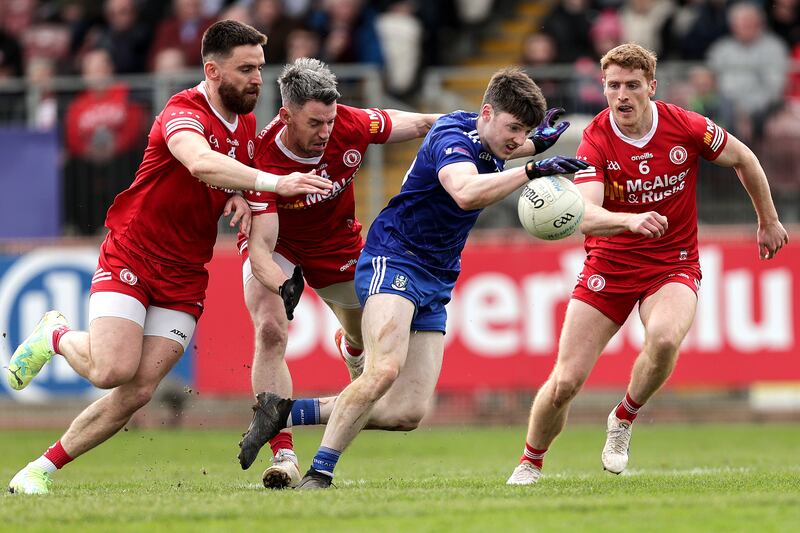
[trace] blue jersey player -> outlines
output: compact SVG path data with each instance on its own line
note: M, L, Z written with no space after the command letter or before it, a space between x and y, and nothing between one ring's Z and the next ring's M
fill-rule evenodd
M364 427L394 430L413 430L423 417L432 398L443 360L446 306L460 271L460 254L482 208L501 200L532 179L547 175L571 173L587 165L573 158L555 157L504 171L505 161L513 157L533 155L553 145L569 123L553 124L562 110L553 109L545 113L546 102L538 86L521 70L510 68L497 72L489 82L479 114L459 111L440 117L426 136L400 190L373 222L356 269L355 287L364 310L362 324L366 361L363 373L335 398L287 400L268 393L259 393L253 420L241 444L240 461L244 469L251 465L261 446L281 428L293 424L327 423L321 446L299 488L327 488L330 484L338 457Z

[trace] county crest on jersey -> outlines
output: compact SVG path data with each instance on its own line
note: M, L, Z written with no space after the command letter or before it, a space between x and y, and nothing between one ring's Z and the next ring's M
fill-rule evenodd
M630 139L618 129L609 108L598 114L585 129L576 156L588 162L592 166L575 174L575 183L598 181L605 183L603 207L609 211L635 213L654 211L668 218L668 230L660 239L654 239L630 232L607 237L587 236L585 240L586 253L632 264L648 265L654 262L698 262L696 182L700 157L714 161L727 144L727 132L706 117L671 104L656 101L651 103L653 122L651 130L641 139Z

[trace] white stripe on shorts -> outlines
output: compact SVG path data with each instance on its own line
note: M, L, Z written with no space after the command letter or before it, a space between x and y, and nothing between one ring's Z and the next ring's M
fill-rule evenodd
M375 294L380 292L380 286L382 285L385 275L387 257L383 256L377 256L372 258L372 263L374 271L368 294L370 295Z

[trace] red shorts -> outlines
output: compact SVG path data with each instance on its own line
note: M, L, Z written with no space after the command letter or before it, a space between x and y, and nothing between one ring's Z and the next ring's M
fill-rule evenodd
M137 253L116 242L109 233L101 246L97 269L93 277L90 293L103 292L112 292L125 294L135 298L146 308L153 306L184 312L197 318L201 317L208 280L208 271L203 267L192 267L161 263Z
M334 284L353 281L355 276L355 267L364 245L363 239L359 233L353 233L340 240L338 239L333 243L326 243L325 248L313 249L305 249L279 239L274 250L292 263L302 267L304 277L309 286L315 289L327 287ZM241 251L243 263L250 256L246 247Z
M588 256L584 264L584 269L578 277L578 282L573 291L572 298L580 300L594 307L618 324L622 325L636 304L641 302L668 283L682 283L697 293L700 287L701 271L698 263L656 265L644 267L621 263L600 257Z

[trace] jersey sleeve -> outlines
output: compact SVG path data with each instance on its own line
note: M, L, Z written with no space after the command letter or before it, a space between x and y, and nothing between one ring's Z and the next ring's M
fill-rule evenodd
M366 144L382 144L387 142L392 130L392 123L388 114L385 110L376 108L363 109L353 108L348 106L340 105L338 113L342 116L340 118L348 124L350 129L362 139Z
M161 127L164 138L167 141L176 133L180 131L189 131L200 134L201 136L206 137L206 126L209 122L209 118L206 110L187 99L172 99L167 105L162 113Z
M575 173L574 178L574 183L581 183L595 181L603 182L605 178L604 175L604 159L599 148L591 137L591 129L584 130L581 142L576 152L576 158L586 162L591 166Z
M257 216L268 213L273 213L277 212L277 193L262 191L244 191L243 195L251 210L252 216Z
M684 110L684 117L691 136L703 158L712 161L720 155L727 143L728 137L727 131L708 118L695 112Z
M435 135L430 145L431 153L431 159L435 164L437 176L442 168L451 164L465 162L476 164L476 155L474 152L474 142L460 130L445 130Z

